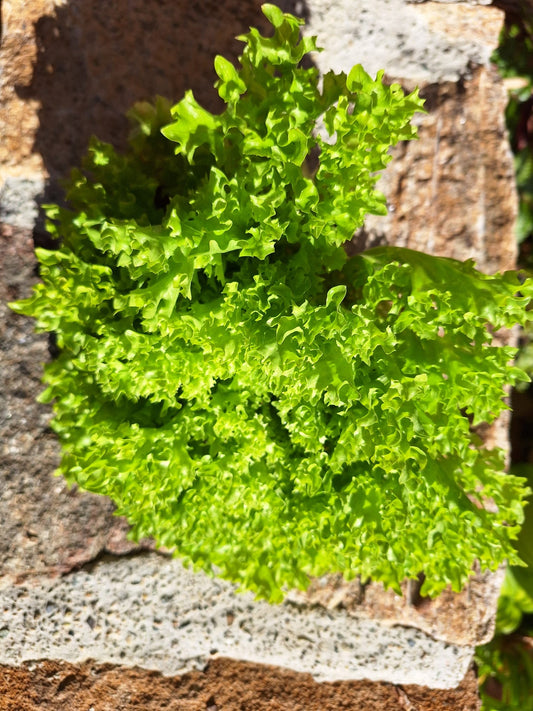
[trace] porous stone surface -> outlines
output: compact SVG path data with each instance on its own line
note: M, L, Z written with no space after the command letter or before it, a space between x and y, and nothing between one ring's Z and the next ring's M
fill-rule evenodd
M94 658L100 661L158 670L168 676L203 667L215 655L292 668L296 671L311 673L317 681L356 679L425 685L432 688L454 688L463 680L471 661L471 649L429 638L423 632L409 627L384 625L374 620L348 615L343 611L295 606L288 602L277 606L255 600L250 593L237 593L230 583L185 570L178 561L151 554L104 560L64 577L51 579L29 579L24 583L4 588L0 593L3 607L0 655L0 664L15 664L36 658L63 659L76 663Z
M483 271L490 272L515 268L517 250L514 229L517 211L517 198L514 188L514 167L506 132L504 114L507 98L505 87L494 68L482 66L471 70L461 82L446 82L429 84L420 87L428 114L418 117L420 140L400 143L392 152L393 158L378 185L387 197L389 211L386 216L368 216L363 233L371 243L388 243L463 260L471 257Z
M445 4L455 4L480 5L487 6L492 4L492 0L408 0L409 3L414 4L419 4L433 2Z
M39 217L38 201L39 197L44 192L45 182L41 174L37 174L33 176L6 176L0 188L0 223L32 230Z
M435 599L420 597L420 587L410 581L402 583L402 596L390 590L384 590L381 584L370 583L362 586L355 581L346 582L340 575L313 580L306 592L290 591L288 600L302 606L319 606L329 610L342 610L349 616L386 621L387 624L414 628L424 631L433 639L456 644L471 648L489 641L494 633L494 614L504 574L503 568L494 573L477 571L463 591L455 593L448 589Z
M2 6L2 28L0 94L0 186L7 179L36 174L49 181L43 194L44 201L59 198L58 180L79 163L91 135L123 145L127 131L125 113L134 102L160 94L176 101L191 87L199 101L213 110L221 105L213 86L216 77L212 65L216 52L235 59L242 45L234 38L252 25L264 28L265 22L260 10L261 0L191 3L180 0L164 0L148 5L140 0L118 0L108 5L94 2L70 3L60 0L4 0ZM308 33L316 34L325 51L315 58L319 68L349 69L352 64L361 60L372 73L384 67L390 75L421 83L462 79L472 65L484 65L496 43L503 13L494 7L457 3L426 2L413 4L402 0L377 0L371 4L362 0L279 0L283 8L308 18ZM34 188L22 182L17 184L21 204L34 198Z
M371 74L383 69L389 74L410 79L419 84L428 82L457 81L464 76L470 65L486 65L496 44L503 15L497 8L458 4L444 6L437 2L413 5L402 0L375 0L371 3L360 0L305 0L309 17L305 33L316 35L324 51L314 57L317 66L324 70L345 71L359 61Z
M52 477L59 462L59 446L49 427L51 408L35 402L41 390L42 363L50 359L47 335L34 333L32 320L17 315L7 308L7 302L29 296L32 284L36 282L33 241L29 232L7 226L0 226L0 399L0 580L21 580L29 576L61 574L86 563L103 552L128 553L136 546L126 540L127 523L112 514L114 506L108 499L69 488L63 479Z

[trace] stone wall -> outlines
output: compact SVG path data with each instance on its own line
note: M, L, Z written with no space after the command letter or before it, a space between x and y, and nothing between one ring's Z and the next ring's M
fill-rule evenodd
M114 697L96 699L88 679L104 679L100 663L125 664L104 670L130 679L130 699L141 699L142 686L164 687L142 669L134 681L125 668L134 665L175 675L166 700L175 698L182 672L201 667L221 654L313 672L317 678L368 678L360 708L478 708L472 673L457 690L437 691L422 687L456 686L467 669L474 645L490 637L499 579L480 577L461 596L445 595L434 603L418 600L415 606L373 584L363 594L334 581L311 593L309 615L303 599L288 601L275 625L289 631L286 646L268 644L273 622L249 597L236 596L229 587L191 579L165 557L154 552L149 541L136 548L125 539L126 523L112 516L112 504L104 498L78 492L51 476L58 457L57 443L48 428L49 410L33 401L39 390L40 364L49 357L46 337L33 335L30 324L5 309L5 301L25 296L35 278L31 236L44 240L37 203L61 197L59 180L78 164L91 134L122 146L128 128L124 114L133 102L159 94L178 100L188 87L210 109L218 107L212 64L215 53L236 58L240 44L233 38L251 25L264 27L259 0L186 2L182 0L117 0L111 4L88 0L2 0L0 62L0 218L2 233L0 351L3 357L0 414L3 480L0 486L0 587L5 617L0 622L0 689L21 689L10 709L59 708L61 704L106 710ZM314 59L320 69L348 69L359 61L372 73L384 67L388 76L410 89L419 85L429 113L418 116L420 140L396 147L394 160L380 183L391 208L387 217L370 219L354 240L353 250L374 244L392 243L461 258L474 257L485 271L512 268L517 257L513 229L516 212L513 167L504 127L505 88L489 62L503 21L503 11L487 2L380 0L286 0L282 8L306 17L305 32L317 35L325 51ZM235 683L246 668L215 660L189 687L190 675L183 677L189 705L174 708L267 709L271 699L278 709L337 709L360 688L354 680L341 697L301 675L256 665L262 688L249 684L250 695ZM367 622L385 647L369 661ZM335 620L350 633L327 641L326 619ZM148 698L123 705L125 709L150 708ZM224 698L220 673L238 699ZM50 696L50 706L38 705L36 688ZM162 592L173 601L162 615ZM384 648L398 650L385 664ZM506 431L502 424L496 439L505 443ZM415 681L419 688L401 685Z

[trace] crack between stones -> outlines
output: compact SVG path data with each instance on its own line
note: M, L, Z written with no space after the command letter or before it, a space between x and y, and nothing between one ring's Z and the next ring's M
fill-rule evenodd
M126 558L147 558L154 555L167 559L172 559L172 554L168 552L154 549L150 550L140 548L122 553L112 552L105 547L93 556L85 561L72 566L58 565L40 568L31 568L17 572L6 572L0 576L0 590L11 585L21 585L26 582L39 578L49 579L54 578L66 578L71 574L81 571L92 573L96 566L103 563L111 563L118 560Z

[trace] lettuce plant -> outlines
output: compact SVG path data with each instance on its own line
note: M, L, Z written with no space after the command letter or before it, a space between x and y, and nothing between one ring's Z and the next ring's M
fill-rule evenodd
M269 38L250 30L238 68L220 56L215 59L218 92L226 107L219 115L204 110L189 92L172 108L164 99L135 106L129 152L122 154L94 139L82 170L74 172L67 195L69 209L50 207L51 231L61 242L55 251L37 250L42 279L31 298L11 306L36 319L39 330L56 333L60 356L46 366L44 401L54 401L54 426L64 449L59 472L86 490L109 495L131 523L133 537L152 536L186 561L277 602L290 587L307 587L310 577L335 572L379 580L398 590L401 580L425 574L423 593L435 595L450 583L455 590L464 585L475 561L492 570L508 557L518 562L512 544L522 520L523 480L504 473L503 453L483 447L471 426L493 421L504 408L505 386L525 376L510 364L515 349L491 345L493 330L524 322L533 286L511 273L486 277L472 265L392 247L373 249L348 260L343 246L368 213L385 213L385 199L374 187L393 144L416 136L409 120L423 105L416 92L406 95L399 85L388 86L356 65L348 75L330 72L320 80L316 69L302 66L304 55L316 49L314 38L300 38L299 20L268 4L262 10L275 29Z

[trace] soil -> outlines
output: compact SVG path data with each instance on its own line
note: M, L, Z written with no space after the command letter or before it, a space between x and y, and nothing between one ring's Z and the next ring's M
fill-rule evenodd
M0 667L0 711L142 711L297 711L477 711L479 707L474 670L470 671L460 686L452 690L431 690L416 686L395 686L387 683L351 682L317 683L310 676L283 669L220 658L212 661L204 671L191 672L179 677L164 677L157 672L89 663L78 666L62 662L48 661L28 663L18 668Z

